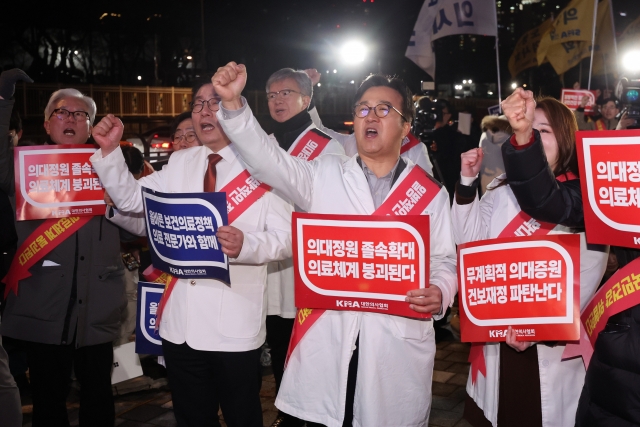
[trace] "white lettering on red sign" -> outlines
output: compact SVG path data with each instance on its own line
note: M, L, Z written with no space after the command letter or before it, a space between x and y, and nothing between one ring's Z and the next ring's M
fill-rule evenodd
M246 198L257 188L263 183L251 176L245 180L245 185L238 187L229 193L229 197L233 202L237 206ZM228 213L234 208L229 209L230 205L228 202Z
M601 161L596 164L596 180L603 181L607 183L636 183L640 182L640 162L636 161L631 162L629 161ZM595 181L597 187L598 203L602 205L608 205L614 207L627 207L631 206L640 207L640 187L635 187L608 185L599 186Z
M401 200L395 204L392 210L395 215L407 215L413 208L426 192L426 188L416 181L415 181L406 193L407 198Z
M302 149L301 151L296 157L304 160L308 160L318 146L318 144L312 140L309 140Z

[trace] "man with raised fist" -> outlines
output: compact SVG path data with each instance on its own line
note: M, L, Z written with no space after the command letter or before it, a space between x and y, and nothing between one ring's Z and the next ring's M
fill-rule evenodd
M414 112L410 94L405 84L398 79L373 76L366 80L357 91L354 109L354 127L358 151L355 156L327 155L308 161L291 156L271 142L256 120L241 93L246 83L247 73L244 66L232 62L218 70L212 79L215 90L221 99L218 121L255 177L270 185L303 210L312 213L354 215L379 215L398 195L396 189L418 180L431 189L424 207L414 214L430 216L430 287L410 291L406 298L409 308L420 313L431 313L437 320L453 301L456 292L455 257L447 192L410 161L400 157L401 143L409 131ZM276 403L279 409L301 419L329 426L351 425L372 426L407 425L427 425L430 409L432 375L435 351L432 321L375 313L325 310L315 321L291 351Z
M233 214L242 211L229 225L218 228L217 238L230 262L230 285L215 279L178 279L166 303L159 328L176 417L179 426L212 426L217 422L219 401L226 425L242 427L263 427L260 391L262 380L260 360L261 346L265 342L266 292L267 262L291 258L291 206L268 190L259 198L244 198L244 204L235 204ZM219 99L209 83L198 87L192 106L192 117L195 132L203 145L174 152L163 169L136 181L126 167L119 144L123 131L122 121L112 115L106 116L94 129L94 138L101 148L90 158L95 169L118 209L119 223L131 231L144 231L142 187L167 193L186 193L220 191L231 192L226 186L238 179L243 180L246 166L238 156L236 149L219 127L215 116Z

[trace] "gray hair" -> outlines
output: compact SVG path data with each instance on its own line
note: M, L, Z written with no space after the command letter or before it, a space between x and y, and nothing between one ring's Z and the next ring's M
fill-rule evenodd
M272 74L267 81L266 86L266 91L268 92L271 85L276 82L284 80L288 78L293 79L297 84L302 94L308 96L313 97L313 85L310 78L304 71L300 70L295 70L291 68L284 68L277 71Z
M85 104L87 112L90 118L90 124L92 125L95 119L97 109L95 101L91 97L84 95L76 89L70 88L64 88L66 89L61 89L53 93L50 98L44 111L45 121L49 120L52 113L57 102L65 98L76 98Z

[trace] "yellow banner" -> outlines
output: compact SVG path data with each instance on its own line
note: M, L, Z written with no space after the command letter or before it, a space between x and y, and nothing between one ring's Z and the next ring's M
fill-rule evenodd
M615 61L614 34L611 19L611 14L608 0L599 2L596 20L596 36L592 74L597 75L608 73L616 73ZM550 62L557 74L562 74L580 63L582 59L589 58L591 54L591 31L592 25L590 22L587 28L581 29L580 33L587 39L567 41L549 44L546 48L545 59ZM569 6L559 17L556 22L563 17L565 11L570 10ZM593 0L588 0L589 7L593 7ZM541 52L538 48L538 60Z
M594 5L594 0L572 0L566 8L562 10L553 23L553 27L545 34L541 37L537 52L538 64L543 63L551 47L560 44L572 42L590 41L592 36ZM566 52L567 55L573 55L574 43L573 47Z
M519 39L509 60L509 68L512 78L514 78L523 71L528 68L538 66L537 53L538 46L543 35L552 28L553 21L548 19L539 26L527 32Z

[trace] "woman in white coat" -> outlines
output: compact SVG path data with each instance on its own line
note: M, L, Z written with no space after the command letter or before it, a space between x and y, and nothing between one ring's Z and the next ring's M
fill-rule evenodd
M519 88L501 104L515 134L504 144L502 149L507 173L495 179L482 199L478 201L476 189L483 155L479 148L462 154L461 179L456 188L456 197L452 212L454 235L458 244L480 240L497 238L505 227L522 210L537 220L558 224L550 234L579 232L581 243L580 304L583 309L596 290L606 266L608 248L586 244L585 234L577 230L583 223L575 147L576 122L570 110L553 98L543 98L536 103L531 92ZM468 398L465 407L465 418L477 427L492 426L520 426L569 427L574 425L576 410L586 371L581 359L561 360L564 343L518 341L515 332L509 327L506 343L487 343L483 348L486 365L486 375L479 373L474 383L469 375L467 386Z

